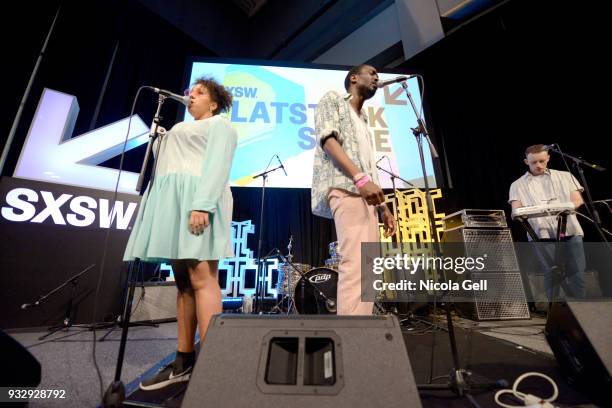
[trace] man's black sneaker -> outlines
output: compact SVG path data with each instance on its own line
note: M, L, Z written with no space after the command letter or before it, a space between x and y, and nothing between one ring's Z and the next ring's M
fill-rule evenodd
M160 389L174 383L180 382L189 381L193 367L189 367L180 373L174 373L175 363L173 362L170 364L165 366L154 376L141 382L139 386L142 390L148 391Z

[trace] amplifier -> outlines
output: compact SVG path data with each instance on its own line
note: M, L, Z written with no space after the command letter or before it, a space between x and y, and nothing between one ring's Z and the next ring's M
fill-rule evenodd
M530 315L518 259L517 259L510 229L506 227L506 218L503 210L481 210L465 209L454 213L444 218L445 228L443 243L443 249L445 256L449 255L475 257L487 256L486 268L478 272L474 271L465 274L463 278L475 281L486 279L489 287L486 292L472 291L473 302L457 302L455 306L465 315L475 320L494 320L529 319Z
M135 289L132 306L131 322L137 322L141 321L162 323L176 320L176 310L177 294L176 283L173 281L166 281L162 282L153 282L137 283ZM223 313L237 313L243 311L243 298L222 298ZM248 301L252 302L252 298Z
M507 224L504 212L503 210L464 209L448 215L443 218L444 226L444 230L447 231L453 230L459 228L506 228Z
M171 321L176 319L176 307L177 291L175 282L150 282L140 283L136 284L132 305L131 321L135 322L140 321Z

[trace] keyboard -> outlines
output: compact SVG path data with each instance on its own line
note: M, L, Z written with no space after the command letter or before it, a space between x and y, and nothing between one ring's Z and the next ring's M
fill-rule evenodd
M565 203L557 203L523 207L513 209L511 215L512 219L519 218L535 218L549 216L555 216L564 212L575 213L575 205L571 202L567 202Z

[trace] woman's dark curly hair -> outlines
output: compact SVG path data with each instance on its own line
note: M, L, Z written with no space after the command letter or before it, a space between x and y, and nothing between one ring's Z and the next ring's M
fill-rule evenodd
M199 84L203 86L207 89L212 100L217 103L217 108L213 112L214 116L222 112L228 112L232 106L232 96L230 92L226 90L224 86L220 84L212 78L205 77L201 77L195 81L194 86Z

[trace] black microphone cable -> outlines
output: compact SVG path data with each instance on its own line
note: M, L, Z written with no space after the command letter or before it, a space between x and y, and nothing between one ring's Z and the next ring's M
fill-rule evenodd
M97 374L99 382L100 400L102 403L104 396L104 386L101 371L96 358L96 345L97 341L95 324L96 320L100 290L106 264L106 260L110 235L112 228L112 217L111 222L106 232L99 275L95 290L93 311L92 318L93 332L92 355L93 361ZM111 208L111 215L114 211L118 194L118 188L123 167L124 161L125 151L129 137L133 115L134 115L135 107L141 91L148 88L145 86L140 86L133 101L129 117L127 130L122 150L119 166L119 172L113 195L113 204ZM128 276L130 274L128 270ZM132 267L131 265L128 269Z

